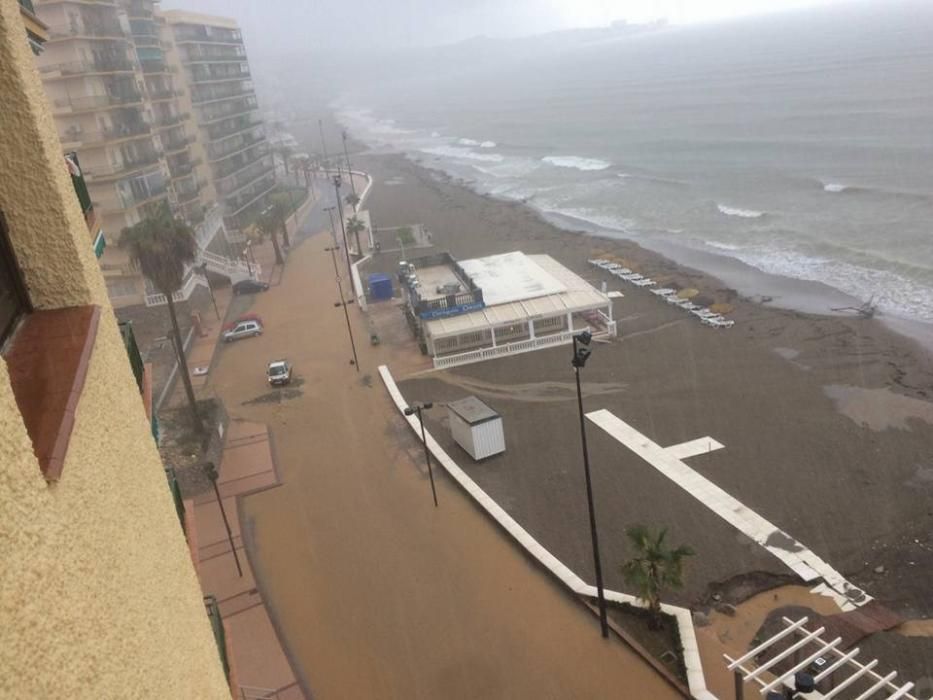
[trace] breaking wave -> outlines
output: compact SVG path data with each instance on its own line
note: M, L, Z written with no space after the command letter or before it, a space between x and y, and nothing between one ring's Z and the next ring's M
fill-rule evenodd
M592 171L608 169L612 164L603 160L574 156L547 156L542 158L542 161L557 167L571 168L583 171Z

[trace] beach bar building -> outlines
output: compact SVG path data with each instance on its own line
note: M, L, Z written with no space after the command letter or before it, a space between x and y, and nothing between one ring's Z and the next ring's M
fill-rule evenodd
M547 255L528 255L518 251L457 262L447 252L405 262L399 272L399 281L406 297L408 319L420 340L424 351L432 357L436 368L450 367L571 342L573 334L588 329L595 337L616 335L616 325L612 317L612 299Z

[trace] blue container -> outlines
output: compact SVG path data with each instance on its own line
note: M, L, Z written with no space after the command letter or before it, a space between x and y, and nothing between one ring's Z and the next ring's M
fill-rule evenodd
M373 301L378 301L393 299L393 288L391 278L385 274L375 273L369 275L368 281L370 292L370 296Z

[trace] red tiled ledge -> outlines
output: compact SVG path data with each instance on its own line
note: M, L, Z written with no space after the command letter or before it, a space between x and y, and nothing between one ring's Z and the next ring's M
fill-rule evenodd
M28 315L16 333L4 357L8 367L13 392L43 474L48 481L57 481L61 474L75 420L75 412L84 384L97 333L100 309L96 304L62 309L36 311Z

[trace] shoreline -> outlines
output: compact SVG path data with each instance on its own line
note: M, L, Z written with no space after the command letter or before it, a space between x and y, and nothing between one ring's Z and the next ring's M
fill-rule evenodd
M763 306L827 317L856 318L855 312L833 311L833 308L857 307L866 302L823 282L790 277L767 272L727 254L692 247L661 239L636 238L623 231L614 232L565 215L541 211L532 206L524 204L547 221L568 232L580 232L595 238L630 242L652 251L679 265L695 269L718 280L735 289L749 301ZM933 346L933 324L880 311L873 317L889 329L917 344L925 351ZM492 197L498 201L509 204L510 200Z

